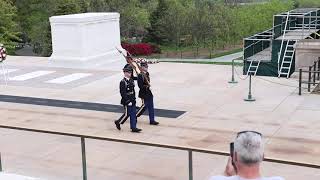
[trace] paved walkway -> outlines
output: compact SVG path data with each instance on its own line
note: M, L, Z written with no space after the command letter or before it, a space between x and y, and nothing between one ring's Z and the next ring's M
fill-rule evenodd
M33 52L33 47L32 47L28 45L24 45L26 46L16 51L15 54L19 56L37 56L37 54Z
M253 78L253 95L257 100L251 103L243 101L248 92L248 79L240 80L237 76L238 84L227 84L231 77L230 66L201 64L167 63L150 64L152 88L155 96L155 106L160 109L181 110L187 112L178 118L156 117L161 126L150 126L148 122L148 116L138 118L138 126L144 130L139 134L131 134L128 123L124 124L119 132L115 127L113 121L119 117L119 113L44 106L4 102L0 102L0 125L15 126L89 135L192 147L229 152L229 142L234 139L236 132L249 129L259 131L264 135L266 144L266 157L309 163L320 165L320 96L315 94L308 94L305 89L302 96L298 96L297 85L297 79L282 79L270 77L259 77ZM50 135L1 129L0 134L0 141L2 165L5 172L52 180L78 180L82 177L80 142L79 138ZM183 180L188 178L187 152L157 148L94 140L86 140L88 179L137 180ZM7 86L0 75L0 94L4 95L21 96L119 105L119 82L122 76L121 69L112 71L101 65L98 69L85 69L93 76L89 82L82 78L71 81L65 81L56 88L52 87L49 83L44 83L40 86L35 85L51 78L51 74L46 74L30 79L21 79L22 83L16 84L9 82ZM320 180L320 170L270 163L263 163L263 174L268 176L273 175L279 175L284 177L288 180L298 180L302 179L315 180ZM198 153L194 153L194 180L205 180L214 174L221 174L225 165L226 157ZM62 77L69 73L83 73L84 69L51 67L44 59L10 58L5 62L9 66L14 66L18 69L34 67L31 73L45 68L49 71L61 72ZM100 75L97 71L108 75L102 78L94 78ZM68 83L80 83L76 86L68 86ZM16 76L27 77L22 73ZM239 73L242 67L236 67Z

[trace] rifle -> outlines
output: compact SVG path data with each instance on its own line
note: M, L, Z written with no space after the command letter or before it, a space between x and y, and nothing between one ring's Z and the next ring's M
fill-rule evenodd
M147 85L150 87L151 86L150 83L147 78L140 65L136 62L134 60L132 57L132 56L128 51L126 52L130 55L128 56L127 56L120 50L116 47L116 48L120 54L122 54L125 58L128 64L130 64L135 72L136 72L137 76L138 74L142 74L144 79L147 83Z

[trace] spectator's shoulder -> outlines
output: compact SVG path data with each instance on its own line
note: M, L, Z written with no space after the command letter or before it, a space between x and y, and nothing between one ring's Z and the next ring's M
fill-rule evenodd
M213 176L208 180L234 180L235 179L234 176L226 177L228 176Z
M265 180L286 180L284 178L277 176L273 177L265 178Z

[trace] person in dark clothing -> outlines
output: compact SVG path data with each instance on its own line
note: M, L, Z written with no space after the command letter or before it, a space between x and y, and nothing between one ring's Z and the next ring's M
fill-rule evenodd
M131 76L132 74L132 67L128 64L124 66L123 70L124 74L124 78L120 81L120 85L121 103L124 106L125 112L119 119L115 121L115 124L118 130L121 130L120 123L124 122L128 117L129 115L130 119L130 127L132 132L139 132L142 130L136 127L137 122L136 111L136 101L134 85L134 81Z
M152 92L150 88L150 78L148 70L148 66L147 62L141 62L140 64L142 71L138 76L137 78L139 89L139 98L143 99L142 100L142 104L138 111L137 112L137 117L141 116L144 112L147 109L149 113L149 117L150 125L157 125L160 123L156 121L155 122L154 105L153 100L153 96Z

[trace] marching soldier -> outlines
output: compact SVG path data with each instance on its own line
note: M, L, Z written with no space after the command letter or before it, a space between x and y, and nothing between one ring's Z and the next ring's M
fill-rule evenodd
M146 108L147 109L149 113L149 117L150 125L157 125L160 123L156 121L155 120L154 110L153 95L150 88L150 79L148 70L148 66L147 62L141 62L140 64L142 71L139 75L138 73L138 85L140 90L139 91L139 98L143 99L142 100L142 104L137 113L137 117L141 116L144 112Z
M124 74L124 78L120 81L120 85L121 103L124 106L125 112L119 119L115 121L115 124L118 130L121 130L120 123L123 124L129 116L130 118L130 125L131 131L137 133L141 131L142 130L136 127L137 122L136 111L136 104L135 91L134 87L135 87L133 78L131 76L133 71L132 67L128 64L126 64L123 69Z

